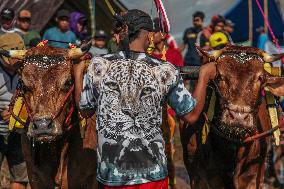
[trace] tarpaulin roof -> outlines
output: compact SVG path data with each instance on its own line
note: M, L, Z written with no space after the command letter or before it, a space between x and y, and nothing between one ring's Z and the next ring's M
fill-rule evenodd
M248 0L238 0L226 14L225 12L225 17L231 20L235 23L235 30L233 34L232 35L233 40L236 42L240 42L247 41L249 37L248 38L249 32L249 17L248 4ZM283 40L284 24L281 14L275 1L273 0L268 0L268 18L272 29L275 35L278 39ZM264 20L258 7L255 1L256 0L252 0L252 8L253 30L253 39L254 45L256 45L257 39L259 34L257 33L256 29L261 26L264 26ZM259 0L260 3L263 9L263 0Z
M55 14L58 9L63 8L67 9L71 11L79 11L86 15L89 19L91 14L89 5L90 6L89 2L94 3L96 20L96 26L99 28L104 29L108 32L112 26L112 15L107 6L104 0L82 0L78 1L70 0L0 0L0 11L4 8L13 8L17 14L21 9L29 9L32 13L32 28L38 31L40 31L47 27L48 27L54 23L53 19ZM115 11L118 12L125 10L125 7L121 4L119 0L110 0L110 2Z

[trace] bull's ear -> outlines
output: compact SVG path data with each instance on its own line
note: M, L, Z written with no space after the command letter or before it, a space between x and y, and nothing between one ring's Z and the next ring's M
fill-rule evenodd
M91 42L88 43L79 48L73 48L68 50L68 58L72 60L77 59L81 57L86 53L88 52L91 47L92 43L91 45Z
M0 49L0 55L1 55L8 58L12 58L19 59L21 60L25 58L25 53L26 55L27 50L8 50Z
M272 94L276 96L284 96L284 77L273 76L267 73L266 76L265 80L265 84L269 89Z
M279 60L284 57L284 53L277 54L273 54L271 55L267 53L263 52L265 53L262 53L263 59L265 62L269 63Z
M205 50L201 48L202 47L196 45L196 47L201 54L206 57L214 60L214 61L218 59L221 55L223 52L222 50Z

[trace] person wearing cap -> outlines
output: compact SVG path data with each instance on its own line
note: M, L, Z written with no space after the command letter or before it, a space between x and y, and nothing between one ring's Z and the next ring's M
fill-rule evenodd
M28 10L21 10L18 15L17 20L17 26L16 31L20 34L24 41L25 45L27 49L31 47L32 44L30 43L35 39L40 39L41 37L39 33L38 32L31 29L31 22L32 16L30 11Z
M224 32L225 30L230 36L234 31L234 26L235 24L230 20L229 19L225 20Z
M162 106L166 101L174 110L176 115L184 119L189 123L189 128L197 120L204 106L206 94L206 86L210 79L214 78L216 74L216 67L214 63L209 63L201 67L200 71L199 80L195 91L192 96L184 87L182 78L174 66L168 62L152 57L147 54L147 49L154 34L153 23L150 15L140 10L135 9L127 11L124 15L115 15L115 25L119 32L123 50L114 54L108 54L102 57L93 57L85 75L85 65L84 61L74 64L75 94L76 102L82 116L87 117L91 116L96 112L97 121L96 126L98 140L97 149L97 178L103 189L168 189L167 168L167 162L165 152L165 143L163 139L161 128L162 114Z
M9 8L5 8L1 11L0 15L1 27L0 31L0 35L6 33L14 33L15 31L15 26L14 28L15 20L15 13L13 9Z
M97 30L95 33L95 34L92 40L92 46L89 51L92 55L93 56L100 56L104 55L108 53L108 49L106 47L106 40L107 36L104 30Z
M64 48L69 48L69 43L75 44L76 45L77 40L76 36L70 29L69 25L69 21L70 15L68 10L62 9L57 12L56 17L57 26L55 27L53 27L45 31L43 38L45 40L49 40L48 45L55 47Z
M230 42L227 35L225 33L221 32L216 32L212 34L209 39L210 47L215 50L218 50L224 48L229 42L230 44Z
M70 14L70 29L76 36L79 41L80 39L80 44L83 41L85 41L87 37L87 21L88 21L86 17L83 13L75 11Z
M231 44L235 44L233 42L233 40L231 36L234 31L234 26L235 24L230 20L229 19L225 20L225 22L224 31L228 38Z
M0 114L1 112L0 121L0 166L1 166L5 157L7 158L10 174L10 183L11 181L10 189L25 189L28 182L28 177L25 163L21 145L21 136L19 130L16 130L12 132L8 132L8 126L9 120L11 115L8 107L14 92L15 92L18 82L19 77L17 74L17 68L13 64L18 60L8 58L1 56L0 59L0 92L1 90L0 99ZM24 43L21 37L16 33L7 33L0 36L0 49L9 50L15 49L16 50L24 50L25 48Z

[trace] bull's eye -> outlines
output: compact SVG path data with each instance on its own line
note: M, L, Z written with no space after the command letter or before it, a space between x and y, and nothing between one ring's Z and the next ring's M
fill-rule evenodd
M106 86L110 87L109 88L109 89L119 91L119 87L117 83L115 82L106 82Z
M64 90L68 91L71 87L73 85L73 81L71 79L67 79L69 80L66 80L62 88Z
M226 81L226 78L222 75L218 75L218 80L221 81Z
M141 97L150 95L154 90L154 89L150 87L146 87L142 89L141 93L140 97L141 95Z

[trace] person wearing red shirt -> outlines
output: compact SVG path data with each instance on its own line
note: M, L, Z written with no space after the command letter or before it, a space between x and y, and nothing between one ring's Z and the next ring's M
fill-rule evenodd
M169 46L167 42L167 34L163 32L162 32L158 29L155 30L158 31L154 34L154 38L153 40L155 47L151 55L159 59L162 59L167 61L178 67L180 67L184 66L184 62L181 54L179 50L174 48L169 48Z

